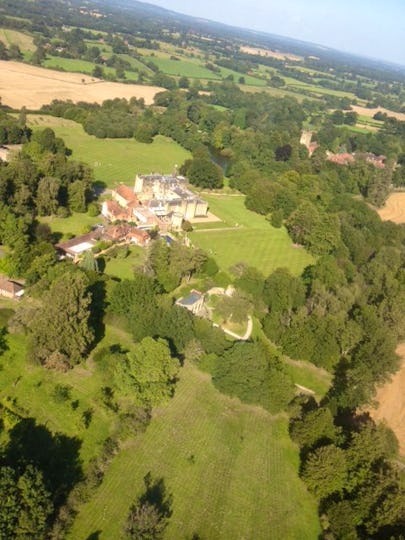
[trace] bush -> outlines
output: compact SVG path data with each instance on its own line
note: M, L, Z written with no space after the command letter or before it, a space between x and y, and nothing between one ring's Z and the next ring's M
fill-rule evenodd
M100 213L100 208L98 204L94 202L93 202L89 204L87 210L89 216L91 217L95 217L99 215Z

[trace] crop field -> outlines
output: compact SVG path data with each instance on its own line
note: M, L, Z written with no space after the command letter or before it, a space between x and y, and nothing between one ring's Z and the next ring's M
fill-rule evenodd
M25 33L10 29L6 28L0 28L0 40L7 46L13 44L18 45L22 52L31 52L35 51L35 46L33 42L33 38Z
M96 180L104 183L107 187L111 187L120 182L133 182L137 172L147 174L153 172L167 173L172 172L175 165L180 165L191 155L171 139L161 136L156 136L153 143L149 144L137 142L133 139L98 139L85 133L81 125L74 122L49 116L29 115L28 121L31 126L47 126L52 127L57 135L65 140L66 145L73 150L73 159L88 163L94 170Z
M259 269L265 276L280 267L287 267L294 275L299 275L305 267L313 263L313 257L302 248L294 247L285 228L275 229L263 217L244 208L244 196L221 195L219 196L202 194L204 198L208 200L211 212L223 220L223 222L210 224L206 229L203 224L199 224L198 229L189 235L193 244L201 248L214 257L221 269L227 272L229 268L237 263L242 262Z
M387 221L388 220L398 224L402 224L405 223L405 192L399 192L395 193L391 193L386 201L384 206L378 210L378 214L379 214L382 220Z
M77 73L62 72L12 61L0 61L0 81L1 95L3 104L19 109L24 106L34 110L39 108L43 105L49 103L55 98L65 100L95 102L100 103L107 99L118 97L130 99L131 97L144 98L146 104L151 104L156 93L163 90L158 87L102 81L98 79Z
M270 530L272 539L312 540L318 537L319 529L315 503L298 477L298 452L288 437L287 418L283 416L273 417L259 407L245 406L238 401L220 394L211 383L210 377L187 364L182 370L175 396L168 404L155 410L153 419L146 432L127 444L113 461L102 483L90 501L82 506L68 538L88 538L97 533L100 540L120 538L130 504L144 491L143 479L149 471L155 479L163 478L168 493L173 495L172 516L165 534L165 540L200 538L213 540L222 539L268 539Z

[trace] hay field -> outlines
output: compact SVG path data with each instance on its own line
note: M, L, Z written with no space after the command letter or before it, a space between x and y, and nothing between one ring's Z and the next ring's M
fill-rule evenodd
M272 57L281 60L301 61L304 58L288 53L275 52L268 49L246 46L241 46L239 50L243 53L262 56Z
M371 118L378 112L386 113L388 116L393 117L401 121L405 121L405 113L394 112L387 109L383 107L371 108L362 107L357 105L352 105L351 107L353 111L357 112L359 115L364 116Z
M405 394L404 390L405 386L405 343L399 345L396 352L403 360L401 368L392 378L387 384L377 390L376 399L378 406L376 409L370 411L372 418L376 421L385 421L394 432L398 440L401 455L405 456Z
M392 193L388 198L385 204L382 208L377 211L382 220L387 221L391 221L395 223L400 224L405 223L405 192L398 192L396 193Z
M3 104L18 109L24 106L32 110L39 109L42 105L50 103L54 99L94 102L100 103L107 99L118 97L130 99L131 97L144 98L146 104L151 104L156 93L161 92L163 88L152 86L145 86L102 81L93 77L77 73L59 72L17 62L7 61L0 61L0 94Z

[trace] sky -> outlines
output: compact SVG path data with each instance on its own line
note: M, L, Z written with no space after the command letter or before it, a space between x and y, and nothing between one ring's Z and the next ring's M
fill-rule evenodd
M245 28L286 36L373 58L381 59L405 65L405 0L193 0L145 0L150 3L182 13Z

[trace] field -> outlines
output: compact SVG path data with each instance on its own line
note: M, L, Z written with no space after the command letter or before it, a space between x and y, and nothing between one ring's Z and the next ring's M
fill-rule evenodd
M319 532L315 504L298 478L298 452L289 439L286 417L273 417L260 408L242 405L239 401L222 395L213 387L209 377L187 364L183 369L175 396L169 404L156 410L152 422L145 432L120 452L111 465L102 484L88 504L81 508L69 537L73 539L93 537L97 532L99 540L119 538L130 504L143 490L143 478L149 471L154 478L163 478L167 491L173 495L173 513L165 536L165 540L173 540L197 538L214 540L219 539L268 539L270 530L272 540L284 539L315 540Z
M369 412L375 421L385 421L394 432L398 440L401 454L405 458L405 395L404 391L405 385L405 344L403 343L397 347L397 353L402 359L402 365L400 369L387 384L377 389L376 400L378 404L377 408Z
M95 180L103 182L106 186L111 187L120 182L133 182L137 172L147 174L153 172L167 173L172 172L175 165L180 165L191 155L171 139L161 136L157 136L152 144L140 143L132 139L98 139L85 133L81 125L71 121L48 116L36 115L29 115L28 119L30 126L47 126L52 127L57 135L63 138L67 146L73 150L73 159L85 162L94 168Z
M69 72L76 72L91 75L96 64L85 60L64 58L56 56L48 56L46 60L42 63L44 67L58 69ZM130 81L137 81L138 77L137 73L129 71L125 71L126 79ZM103 65L103 70L106 75L115 75L115 69Z
M285 53L277 52L267 49L260 48L247 46L241 46L240 49L241 52L249 54L265 56L271 57L282 60L300 61L304 58L289 53Z
M300 274L305 267L313 262L313 258L304 249L294 247L285 229L275 229L261 216L244 208L244 196L222 195L210 195L205 194L201 195L209 202L210 211L222 219L223 223L212 223L209 227L199 224L197 229L189 235L192 243L202 248L214 257L222 270L228 271L230 267L241 261L257 268L266 275L280 267L286 267L295 275Z
M22 53L35 51L35 46L33 42L33 38L26 34L12 29L0 28L0 39L7 47L12 44L18 45Z
M103 81L81 74L55 71L11 61L0 61L0 81L1 95L3 104L19 109L23 106L35 110L57 98L63 100L95 102L100 103L107 99L118 97L130 99L131 97L144 98L146 104L151 104L156 93L164 89L152 86L144 86Z
M385 204L382 208L378 210L378 214L380 215L381 219L386 221L388 220L393 222L399 224L405 223L405 192L391 193Z
M394 112L389 110L382 107L374 108L369 108L363 107L356 105L352 105L351 107L353 111L357 112L359 115L364 116L371 118L378 112L386 113L388 116L393 117L401 121L405 121L405 113Z

